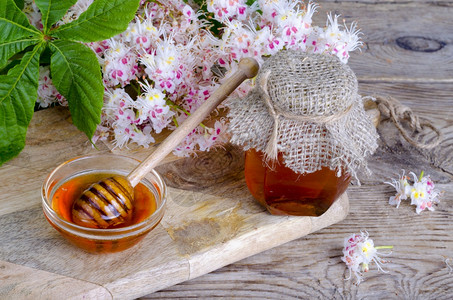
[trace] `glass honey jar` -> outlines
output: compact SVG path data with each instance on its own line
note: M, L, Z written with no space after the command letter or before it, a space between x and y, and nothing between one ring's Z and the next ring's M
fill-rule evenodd
M326 212L331 206L346 190L352 179L359 183L357 174L360 169L367 169L367 157L373 153L377 147L377 137L376 129L365 111L362 98L358 93L358 81L353 71L336 57L324 54L311 54L297 50L283 50L264 61L255 82L255 87L242 99L234 99L228 102L231 139L231 143L242 146L245 151L245 179L249 190L255 199L275 215L320 216Z
M284 165L282 154L279 153L277 161L273 163L272 167L265 163L264 154L260 151L251 149L245 152L245 177L248 188L254 198L272 214L279 215L318 216L322 215L346 190L351 180L350 174L343 172L343 175L337 176L336 171L332 170L327 167L323 167L319 170L308 174L298 174Z

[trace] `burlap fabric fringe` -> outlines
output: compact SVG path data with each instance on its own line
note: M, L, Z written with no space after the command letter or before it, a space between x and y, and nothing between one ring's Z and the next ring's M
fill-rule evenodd
M337 171L339 176L344 170L354 177L360 168L366 168L366 158L374 152L377 147L377 135L375 127L365 113L362 100L358 93L358 84L355 75L350 68L335 57L316 54L309 54L298 51L287 50L274 55L264 63L258 76L255 88L242 100L237 99L229 102L230 130L232 134L231 142L242 146L246 150L252 148L264 152L270 160L275 159L278 153L282 154L285 165L300 174L311 173L326 167Z
M386 97L377 95L379 96L369 96L368 98L376 102L379 110L383 116L391 119L405 140L415 147L422 149L431 149L439 145L443 138L443 136L439 129L437 128L431 123L425 120L421 120L409 107L403 105L396 99L392 97ZM436 134L436 138L431 141L423 142L415 140L403 125L403 122L408 124L413 133L418 133L423 132L425 128L429 128Z

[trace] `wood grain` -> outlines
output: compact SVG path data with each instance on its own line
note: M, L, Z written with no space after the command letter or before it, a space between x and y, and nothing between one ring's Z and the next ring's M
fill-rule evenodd
M450 271L445 263L445 257L452 257L453 244L451 211L446 202L437 207L436 213L416 215L413 206L403 205L398 209L385 205L386 199L382 199L381 195L388 193L388 188L351 188L350 193L352 198L350 215L343 222L279 247L267 251L198 278L145 297L145 299L230 297L264 299L347 299L451 299L453 284ZM376 245L395 245L393 253L384 259L389 261L382 266L388 273L378 272L374 264L364 276L365 281L358 286L354 285L355 279L345 280L349 275L341 259L343 238L360 229L368 230ZM451 186L441 186L451 192Z
M160 224L137 245L125 251L106 255L95 255L86 253L68 243L44 218L40 201L41 186L49 171L47 167L53 160L53 167L83 152L87 153L100 151L89 146L88 150L76 146L63 150L59 148L67 137L69 146L73 140L81 141L86 138L80 133L73 135L73 126L65 117L68 113L59 109L36 112L33 124L45 128L47 123L63 135L42 135L43 139L36 135L26 147L25 151L0 169L0 178L4 184L0 186L0 276L0 294L4 299L25 298L58 298L65 297L97 299L111 296L115 299L133 299L196 277L242 259L313 232L342 220L348 213L348 196L344 195L320 218L270 216L249 194L243 178L243 165L233 164L229 172L218 171L237 159L242 152L226 149L223 155L219 152L209 152L203 161L208 162L210 157L215 159L213 164L191 164L193 169L200 169L200 173L207 167L219 183L205 186L201 189L188 190L177 188L169 188L165 215ZM72 285L77 291L64 294L64 288ZM284 233L281 238L275 238L276 233ZM231 157L230 162L220 157ZM226 163L220 165L218 157ZM196 181L203 177L194 176ZM27 170L26 165L34 166ZM30 132L37 132L32 127Z
M429 120L442 130L444 139L441 145L430 151L419 151L404 141L390 122L382 120L378 129L380 136L380 147L369 163L373 175L369 178L361 176L362 186L348 188L351 199L349 216L343 221L302 238L264 252L200 277L147 296L142 299L221 298L260 299L453 299L453 273L446 263L447 258L453 264L453 199L452 194L453 160L453 86L452 21L453 5L451 1L366 1L315 1L321 4L316 20L320 26L325 22L325 12L330 11L341 15L349 23L357 19L365 42L362 52L352 56L349 64L358 75L360 91L363 95L390 95L409 107L421 117ZM386 202L393 193L392 187L382 184L402 170L430 173L438 187L446 193L434 212L423 212L417 216L414 207L405 202L397 209ZM376 245L391 245L395 246L392 254L386 258L389 262L383 266L388 273L378 272L373 265L359 286L354 285L354 280L346 281L348 271L341 259L342 254L343 238L360 230L368 230ZM436 43L444 46L436 51ZM416 37L416 39L403 39L407 37Z
M12 294L15 299L52 299L56 295L64 295L65 299L97 299L101 300L106 299L112 299L112 296L108 290L100 286L83 281L43 271L16 265L2 261L0 263L0 278L2 287L0 290L0 299L12 299Z
M34 276L26 277L36 270L44 277L69 264L71 272L51 276L47 283L63 292L56 283L62 282L64 288L67 278L82 278L76 284L87 284L80 288L93 291L95 298L101 298L104 288L121 298L164 299L217 298L258 299L453 299L453 273L446 263L447 258L453 266L453 91L453 30L453 3L449 1L337 1L317 1L321 5L315 21L323 26L327 10L341 15L348 22L358 20L365 43L362 53L354 54L349 63L358 76L361 94L386 94L396 98L442 130L444 139L441 145L427 152L415 149L402 139L390 122L382 120L378 128L381 139L379 149L369 162L373 175L369 177L361 176L362 186L351 186L348 190L350 200L350 214L342 222L202 275L206 271L216 269L220 264L206 265L206 253L212 253L219 260L229 254L222 244L213 247L205 237L221 226L216 242L241 233L238 224L252 219L254 213L265 213L264 209L250 201L248 206L239 205L243 182L241 152L227 145L224 152L204 154L194 161L190 159L164 164L159 169L166 175L174 201L167 219L156 233L157 237L149 237L129 252L90 260L82 253L74 252L40 216L39 197L24 192L29 189L39 189L40 175L54 167L55 157L69 158L75 153L84 154L93 150L82 135L77 135L74 127L66 126L61 136L45 129L47 125L34 118L36 128L21 158L10 162L1 169L0 180L14 188L0 198L0 239L5 242L0 245L0 258L10 257L0 265L1 283L7 283L0 291L0 298L31 295L34 299L48 296ZM404 201L398 209L388 204L388 198L394 194L390 186L382 183L403 170L418 172L422 170L431 175L438 187L445 192L434 212L425 211L417 216L415 207ZM341 259L344 237L361 230L368 230L376 245L394 245L394 250L383 267L388 273L379 272L372 264L361 285L355 285L353 279L347 281L348 271ZM201 249L208 250L173 266L173 270L153 270L168 288L145 296L141 295L156 290L155 283L147 272L154 261L190 255ZM150 255L146 250L162 236L169 245L177 240L181 244L175 249ZM194 211L193 203L199 203L198 210L209 212L210 218L189 218L185 223L177 224L178 213ZM119 150L103 143L101 151L121 152L144 158L146 152L139 149ZM53 115L52 127L67 121L69 115L62 113ZM123 260L130 264L136 260L140 262L132 271L121 270L118 263ZM24 181L24 187L9 177L10 173L33 177ZM19 279L34 282L35 290L27 288L17 283ZM226 193L227 199L217 210L213 205ZM21 190L30 203L24 203L13 190ZM275 234L269 237L281 242L288 238L283 235ZM24 243L31 246L37 253L21 248ZM33 140L39 133L48 143ZM49 255L48 260L40 261L37 257ZM191 280L175 285L182 278ZM87 273L85 267L97 269ZM199 241L189 246L186 241ZM72 296L65 289L63 295ZM167 162L175 160L169 156ZM317 226L314 219L311 226Z
M315 25L324 26L328 11L341 16L339 20L345 19L347 25L356 20L363 34L362 38L364 45L361 52L352 53L349 64L360 80L368 80L390 82L404 81L409 82L453 82L453 74L450 69L453 62L453 49L452 45L453 37L453 19L451 15L453 11L452 2L404 1L385 2L379 1L337 1L333 2L315 1L321 5L314 18Z
M362 186L347 189L351 199L349 215L345 220L313 234L251 257L203 276L147 296L142 299L237 297L242 298L271 299L312 299L316 298L329 299L343 298L362 299L451 299L453 295L453 275L444 260L453 261L453 158L453 98L453 87L447 84L411 83L379 83L361 84L361 94L383 93L395 97L422 117L428 119L441 129L444 134L444 139L441 145L430 151L419 151L402 139L391 122L382 120L378 129L380 136L380 147L368 163L373 175L369 177L361 176ZM374 265L365 276L365 281L358 286L354 285L354 280L345 281L349 273L341 259L343 238L361 230L368 230L376 245L391 245L395 247L383 268L389 273L378 272ZM431 175L440 190L444 190L444 196L434 212L425 211L417 215L414 207L405 202L398 208L388 205L388 198L394 194L393 189L382 183L399 174L403 168L418 173L422 170ZM197 180L202 180L202 170L185 169L180 178L171 180L176 185L181 184L188 190L197 186ZM191 164L180 160L178 164L186 167Z

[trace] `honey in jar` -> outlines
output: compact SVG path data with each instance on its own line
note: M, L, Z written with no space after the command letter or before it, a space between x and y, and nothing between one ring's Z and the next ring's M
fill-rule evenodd
M320 216L329 208L340 195L344 193L350 183L351 177L349 174L343 172L342 176L337 177L335 171L323 166L319 171L306 174L298 174L284 165L281 152L279 153L278 160L271 165L266 164L262 152L251 149L245 153L245 178L249 190L255 199L268 209L271 214L278 215Z
M345 191L352 178L358 182L357 173L362 169L367 170L367 157L373 153L378 146L376 129L364 110L362 97L358 94L358 82L353 70L334 56L312 53L296 50L282 50L265 60L255 81L255 87L242 99L234 99L228 103L229 129L232 143L242 147L246 150L245 165L245 175L247 184L251 193L271 214L280 215L321 216Z

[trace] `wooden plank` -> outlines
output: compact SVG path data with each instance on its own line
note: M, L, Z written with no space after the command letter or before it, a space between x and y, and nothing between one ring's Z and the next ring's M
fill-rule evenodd
M315 233L266 251L197 278L147 296L142 299L186 298L190 297L209 298L215 297L265 299L297 298L310 299L362 298L393 299L449 299L453 297L453 277L445 259L453 265L453 165L453 85L440 83L408 83L366 82L360 84L360 92L364 95L381 94L395 97L408 106L418 115L431 121L443 131L444 139L441 145L432 150L420 151L411 146L399 136L394 126L388 122L381 122L378 129L382 140L377 152L370 160L368 165L373 173L371 177L361 177L362 187L352 186L348 190L351 199L349 215L345 220ZM386 259L390 261L383 266L387 273L377 272L375 264L365 276L365 281L358 286L354 285L354 279L345 281L349 274L345 265L341 260L344 237L361 230L368 230L376 245L395 245L393 253ZM402 170L418 172L422 170L431 175L437 187L445 193L434 212L423 211L419 216L415 212L415 207L404 201L398 209L388 204L388 198L394 194L393 188L383 184ZM173 178L172 183L181 185L185 189L196 188L198 181L208 177L192 175L189 169L179 178ZM225 174L229 174L228 163L224 163Z
M453 49L452 45L453 37L453 17L453 6L451 2L424 2L402 1L389 2L373 1L368 2L364 1L357 2L341 1L330 2L322 1L316 1L322 5L314 17L314 24L324 26L327 12L341 15L341 19L345 19L347 24L356 21L363 34L362 39L365 44L361 52L353 53L349 61L349 65L357 74L360 80L397 81L406 81L419 82L434 81L452 83L453 79L451 68L453 61Z
M0 279L2 288L0 290L0 298L5 299L52 299L58 294L66 299L112 299L112 295L103 287L80 280L22 266L9 263L4 261L0 261Z
M335 10L349 21L358 19L367 44L362 53L352 57L350 64L359 76L362 93L384 92L396 97L442 129L445 138L441 146L431 151L419 151L404 143L388 123L383 123L379 129L382 137L381 151L369 161L374 176L363 181L364 186L348 188L351 198L351 212L346 220L315 233L261 253L208 274L145 297L150 298L226 297L253 298L409 298L453 299L453 277L444 259L449 258L453 261L452 200L452 95L451 80L452 3L445 1L360 1L360 3L347 1L323 1L322 10ZM37 180L25 183L35 191L33 200L30 194L9 194L15 203L0 202L3 215L0 215L0 259L24 268L28 271L40 270L49 290L59 292L48 275L74 278L71 268L75 268L75 274L88 283L87 291L94 292L101 286L120 298L139 297L141 293L151 292L158 286L169 286L181 280L195 277L207 270L205 253L224 251L225 248L204 244L199 252L191 250L192 258L180 255L188 248L178 247L170 250L165 247L175 241L175 232L184 233L187 225L204 219L192 218L189 223L163 222L157 231L128 252L95 258L82 252L73 251L44 220L38 204ZM426 170L446 193L436 211L416 215L413 207L404 202L399 209L387 205L388 197L393 194L391 187L381 184L403 167L415 171ZM395 250L384 267L389 274L378 273L374 265L359 287L343 279L348 276L346 266L340 261L343 237L363 229L368 230L377 245L395 245ZM170 215L177 217L179 210L191 211L190 205L202 194L205 201L213 201L222 197L222 193L227 191L231 204L237 204L240 193L225 177L236 180L237 184L244 184L238 172L226 173L206 167L206 171L217 176L205 183L207 176L173 177L174 181L181 183L181 189L172 189L176 205L170 205ZM4 166L6 172L27 175L26 168L42 174L54 165L56 157L71 157L72 153L84 153L95 150L88 147L83 135L55 142L53 135L42 145L39 140L32 142L42 150L37 151L27 148L22 156ZM161 257L180 259L171 270L153 269L152 265ZM423 40L431 39L447 43L441 50L430 52L422 51ZM412 51L397 45L396 38L420 35L423 39L409 40ZM164 251L157 256L149 251L160 237L164 239ZM0 295L15 296L17 289L11 294L11 285L0 283ZM45 137L45 124L30 137ZM247 215L262 208L255 206L241 211ZM123 260L130 267L129 271L119 269ZM10 274L25 274L24 270L11 269ZM59 115L55 121L67 124L68 120ZM164 284L154 281L154 271ZM202 187L190 192L184 191L198 185ZM66 138L71 136L73 130L68 127L67 132ZM29 281L18 285L22 291ZM209 183L215 182L217 188L210 188ZM285 234L278 233L273 236L278 239ZM24 277L17 276L12 279L17 282ZM63 274L59 273L63 267L69 267ZM200 205L199 211L208 208ZM206 210L214 214L213 208ZM224 215L229 213L223 208Z
M379 186L355 187L350 189L351 201L351 212L344 221L302 238L264 252L200 277L147 296L141 299L196 298L212 298L217 297L259 299L340 299L344 298L361 299L365 298L380 299L450 299L453 295L453 280L450 270L445 262L446 258L453 259L453 242L452 201L451 197L443 201L433 212L416 215L414 206L404 203L397 209L387 204L387 197L391 195L389 186ZM354 284L355 279L345 280L349 275L347 268L341 260L343 243L343 238L360 230L367 230L376 245L391 245L395 247L392 254L384 259L389 261L382 266L387 273L378 272L375 265L370 265L370 271L364 275L364 281L358 286ZM444 185L439 186L450 195L453 191L452 185Z
M434 157L439 150L446 156L438 156L438 160L444 162L444 167L436 166L435 161L423 157L423 152L411 153L414 148L402 142L398 145L390 145L393 150L389 153L386 145L381 145L385 150L369 162L374 175L364 186L348 188L351 198L351 212L344 221L292 242L256 255L208 274L145 297L143 299L153 299L187 297L242 297L262 299L296 298L332 298L352 296L356 298L370 297L385 298L452 298L453 280L446 259L453 261L453 199L449 195L453 192L452 179L452 167L452 115L451 96L453 92L449 84L379 84L380 89L389 95L399 98L405 104L411 106L416 113L440 125L446 137L439 148L428 152ZM434 178L445 195L435 212L424 212L420 215L415 214L415 207L404 202L399 209L387 204L388 199L393 193L392 187L381 184L402 169L408 168L417 172L423 169ZM358 287L353 284L354 280L344 281L349 276L345 264L341 262L343 238L360 230L368 230L377 245L392 245L396 248L384 267L388 274L380 273L374 269L365 275L365 281ZM186 189L190 187L188 182L197 187L196 176L191 176L190 180L174 179L173 182L183 182ZM363 84L360 91L365 95L375 89L375 84ZM387 127L380 134L388 137L396 135Z
M1 234L0 238L4 241L0 247L0 257L21 266L43 270L49 273L75 278L104 287L120 298L132 298L198 276L235 260L227 248L249 243L253 245L262 241L250 237L242 230L225 229L223 237L236 236L236 243L220 239L221 244L201 244L200 248L184 251L184 247L178 246L169 252L160 252L157 256L149 251L161 237L165 240L163 249L171 249L170 244L182 242L175 233L180 233L179 237L188 232L186 228L201 228L192 225L203 225L206 218L198 218L189 212L205 212L209 218L217 219L217 224L226 216L225 221L234 219L234 209L240 209L242 214L248 215L248 225L240 228L259 228L267 223L253 217L253 213L261 213L267 218L271 217L253 201L244 201L248 205L239 207L239 199L244 197L244 185L242 169L241 153L227 147L223 155L213 152L201 155L193 161L185 160L161 166L160 171L174 183L180 184L184 189L170 189L174 203L170 203L167 218L155 233L138 246L125 253L103 257L96 257L94 262L85 254L79 251L74 251L44 220L36 195L37 187L34 188L36 200L28 202L16 195L14 202L28 203L30 205L11 210L0 219ZM384 193L382 188L374 189L374 185L380 185L382 181L388 179L390 166L396 169L394 154L388 152L383 165L383 157L371 162L374 171L379 170L378 175L368 182L371 186L350 189L355 197L362 200L354 203L371 205L364 211L377 219L352 219L346 227L339 225L341 230L333 233L329 241L313 241L314 245L327 249L332 246L333 235L341 244L341 236L349 233L345 228L351 229L358 224L364 224L358 228L376 229L373 225L380 216L386 213L379 210L377 203ZM451 120L448 100L449 86L444 84L431 85L434 97L440 105L425 105L426 99L432 94L419 92L425 90L425 84L406 84L406 86L388 84L380 86L389 94L399 98L407 105L416 104L414 110L424 116L438 115L431 119L440 125ZM153 268L153 263L160 261L163 257L177 261L171 268L165 269ZM259 244L239 254L237 258L253 254L247 251L262 251L273 244ZM24 176L23 168L15 166L17 161L12 161L11 165L6 166L8 175L18 171ZM372 83L361 87L362 93L367 93L375 87ZM134 267L127 271L119 268L118 261ZM225 290L219 289L217 281L215 293L231 293L230 286ZM321 270L316 270L312 264L301 267L309 267L313 274L323 274ZM290 257L299 257L301 247L295 247ZM283 238L272 242L278 244L283 243L292 237L283 235ZM189 218L178 224L178 217L184 212ZM451 177L438 171L433 175L443 174L445 182L451 182ZM261 274L253 278L254 287L258 287ZM318 253L316 262L325 267L320 260L326 256ZM411 149L402 147L400 151L406 156ZM209 256L215 257L214 263L206 263ZM219 254L226 254L228 258L221 262ZM273 275L273 266L263 273ZM272 287L271 281L264 281L263 286ZM47 164L49 160L44 157L36 156ZM270 239L276 234L270 233L263 239ZM414 101L410 96L416 92L418 96ZM297 293L307 293L306 288L302 291L295 289ZM184 171L176 173L171 166ZM40 168L36 162L31 161L37 168L36 173ZM330 260L340 258L338 256L329 256ZM396 160L400 165L404 165L405 161ZM336 263L337 268L343 266L343 276L344 266L340 263ZM308 255L313 255L311 251L303 250ZM439 248L451 247L448 243ZM220 203L220 207L215 207L214 203ZM445 126L444 132L452 126ZM409 241L402 241L406 247ZM247 199L251 200L251 195L246 195ZM49 145L55 144L47 139ZM294 282L288 282L290 288ZM437 169L431 166L430 171ZM359 211L354 214L361 216ZM279 227L283 224L274 224ZM452 135L447 132L447 137ZM236 280L235 285L240 285Z
M74 247L61 237L58 232L51 227L44 218L40 205L30 207L24 210L1 216L0 221L1 232L0 239L0 260L12 263L16 265L43 271L54 276L58 275L90 283L95 287L103 286L114 298L123 299L132 299L165 286L170 286L188 279L189 275L187 259L181 256L172 245L173 241L161 226L157 227L142 241L137 246L123 252L106 255L88 254ZM32 291L36 288L32 281L28 286L26 279L21 283L23 291L28 289ZM59 296L60 290L48 285L48 293L53 297ZM0 280L0 292L9 288ZM42 281L47 282L48 277L44 277Z
M6 214L16 211L19 211L27 208L32 205L36 205L41 202L41 198L39 192L44 181L45 175L41 172L32 169L28 169L6 165L1 167L0 180L3 186L8 188L2 189L2 193L0 199L0 216ZM26 201L23 199L29 199Z
M123 252L106 255L95 255L86 253L68 243L47 222L43 215L40 200L41 183L50 170L65 160L84 153L98 152L89 145L77 145L86 138L81 132L77 132L67 119L67 111L60 109L49 109L48 111L36 113L29 132L30 140L23 153L0 168L0 178L5 182L0 187L2 198L0 202L0 262L14 264L7 272L21 274L23 268L30 272L37 270L37 275L26 277L9 277L9 281L0 281L0 293L9 296L40 295L45 288L45 297L61 297L61 290L52 284L54 278L61 278L65 286L68 278L88 284L79 291L85 296L96 295L104 291L119 299L133 299L201 275L238 260L305 235L341 220L348 214L348 199L346 195L336 202L326 214L318 218L302 217L296 218L270 216L250 195L243 179L243 152L228 148L223 151L204 153L196 159L187 159L184 168L188 170L199 170L191 175L208 173L217 184L200 185L197 190L188 191L180 188L169 188L165 215L161 223L136 246ZM36 276L43 276L44 287L36 288ZM37 134L50 126L61 135L47 133ZM161 165L161 170L175 170L168 166L179 165L173 162ZM225 167L219 161L231 166L229 173L224 173ZM273 239L277 233L283 235L284 239ZM110 152L108 146L101 151Z
M17 265L2 261L0 261L0 279L2 283L2 287L0 290L0 298L5 299L51 299L56 295L64 295L65 299L112 299L112 295L104 288L91 283L43 271Z
M186 191L182 192L177 198L186 197L170 204L176 208L171 207L162 223L174 241L181 255L187 257L190 264L190 278L194 278L212 271L241 259L274 247L277 243L282 244L330 225L337 220L339 216L347 214L348 209L347 198L343 197L325 214L319 218L297 217L276 217L265 212L250 195L238 197L230 197L226 194L222 197L212 196L210 192L215 190L214 186L201 193ZM244 182L231 184L225 191L230 191L230 195L244 193ZM284 233L279 239L274 239L276 231ZM192 205L187 205L187 201L191 201Z
M391 121L382 122L378 129L380 136L380 146L370 162L374 170L373 178L363 180L370 184L377 184L393 173L397 173L402 169L409 169L419 173L422 169L433 176L437 182L444 183L450 182L453 173L453 85L449 84L417 83L382 83L378 84L372 83L361 83L360 92L364 95L370 95L374 94L392 96L411 109L419 117L432 123L443 133L443 142L438 146L429 150L421 150L415 148L405 141ZM434 136L431 131L427 129L426 137Z

